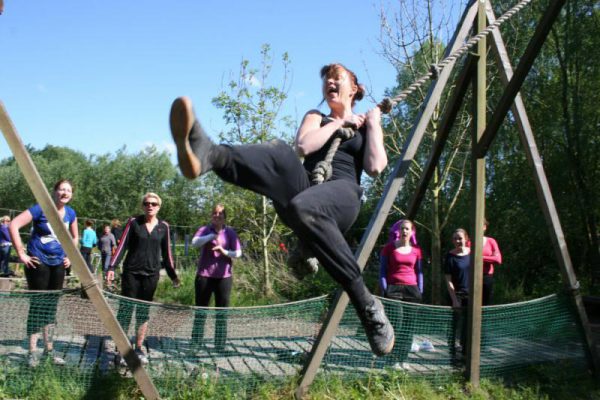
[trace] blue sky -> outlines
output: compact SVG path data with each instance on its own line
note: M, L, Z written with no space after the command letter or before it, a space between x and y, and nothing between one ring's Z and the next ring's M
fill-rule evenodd
M319 70L322 65L338 60L353 69L378 100L386 89L394 85L395 72L391 65L378 54L379 16L380 2L365 0L294 1L240 0L175 0L171 1L61 0L5 0L4 14L0 16L0 97L24 142L40 149L47 144L70 147L88 154L112 153L124 146L133 153L150 144L169 150L171 143L168 127L168 110L173 99L180 95L191 95L201 120L212 136L224 128L221 111L212 106L211 101L237 73L241 59L249 59L253 66L258 66L261 44L271 45L275 65L273 82L277 82L276 73L281 70L278 60L283 52L288 52L291 60L292 82L284 114L300 120L306 111L317 106L321 100ZM0 160L11 154L4 140L0 140ZM356 107L359 113L374 105L366 98Z

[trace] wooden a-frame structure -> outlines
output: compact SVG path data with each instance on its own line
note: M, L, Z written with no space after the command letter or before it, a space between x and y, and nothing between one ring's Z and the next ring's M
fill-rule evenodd
M416 214L467 91L472 84L473 90L475 124L472 137L472 194L471 230L473 237L471 283L468 324L469 328L467 356L467 377L471 383L477 386L479 381L481 326L481 309L483 224L485 200L485 157L490 145L509 110L512 110L526 157L533 171L533 176L538 197L547 224L566 288L570 293L583 328L587 346L590 352L595 373L600 370L600 363L579 289L558 216L523 102L519 91L553 24L560 12L566 0L552 0L546 9L514 73L501 35L498 29L491 32L491 44L505 89L493 113L490 121L486 126L486 74L487 44L485 38L479 41L476 53L468 55L458 76L429 158L407 209L407 218L412 219ZM363 269L373 249L397 195L404 187L409 169L428 125L446 87L456 61L445 67L431 85L421 110L403 148L355 255L359 265ZM297 398L302 398L312 382L349 302L347 294L339 289L334 299L315 343L301 373L301 378L295 394ZM453 53L467 40L470 31L480 32L497 20L489 0L473 0L467 5L457 29L447 47L444 58Z
M483 230L485 172L485 155L507 112L512 109L526 157L532 168L537 194L547 223L566 287L570 292L583 327L586 341L591 354L594 371L598 373L600 365L568 251L556 209L519 90L554 22L566 0L553 0L549 5L516 69L513 73L502 38L498 30L492 32L491 46L495 53L505 90L488 124L485 123L485 100L486 40L482 39L478 44L478 55L469 55L458 77L446 111L442 118L437 138L417 188L409 203L407 218L414 218L468 88L473 85L476 111L473 146L472 179L474 183L471 230L474 234L472 284L469 314L470 339L468 344L467 363L468 379L477 386L479 380L479 351L481 328L481 253ZM85 291L98 313L100 319L123 354L144 396L148 399L158 399L159 395L148 374L141 364L103 295L98 283L89 271L82 257L61 221L53 202L2 103L0 103L0 127L23 174L60 240ZM409 169L434 111L449 80L455 61L446 66L431 85L421 111L410 133L356 253L357 262L363 269L397 195L404 187ZM348 304L348 295L340 290L336 296L306 363L295 396L301 398L313 379ZM487 22L492 23L496 18L488 0L473 0L466 8L458 27L447 48L445 56L453 54L467 38L472 28L481 33Z

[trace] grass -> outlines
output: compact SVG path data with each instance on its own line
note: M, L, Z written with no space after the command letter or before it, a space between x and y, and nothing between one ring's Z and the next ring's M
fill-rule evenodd
M419 377L409 376L402 372L391 371L354 377L320 374L310 388L305 398L309 400L326 399L386 400L409 399L420 400L465 399L488 400L585 399L589 400L600 399L600 385L590 377L575 376L563 368L546 368L533 368L516 382L484 379L477 388L467 384L458 376L450 377L446 383L437 384ZM34 370L12 371L7 379L6 368L1 368L6 374L0 374L0 399L23 398L34 400L66 400L73 399L96 400L107 399L124 400L143 398L133 379L124 377L114 372L103 375L98 374L84 375L75 369L56 367L48 364ZM225 384L217 379L199 376L192 382L188 379L184 379L175 371L154 382L164 398L176 400L215 399L283 400L293 399L296 388L296 378L283 381L267 381L258 377L251 377L246 380L229 381Z

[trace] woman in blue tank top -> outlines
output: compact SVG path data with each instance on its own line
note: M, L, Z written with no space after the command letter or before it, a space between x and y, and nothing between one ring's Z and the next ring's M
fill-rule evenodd
M9 229L12 241L20 260L25 266L25 274L29 290L62 290L64 281L65 271L71 264L64 251L52 227L49 223L40 205L36 204L15 217L11 224ZM36 366L39 362L39 357L36 350L39 333L43 330L44 346L44 355L50 357L55 364L64 364L64 360L58 354L54 354L51 330L54 325L57 305L59 294L55 296L45 295L33 295L30 306L27 322L27 333L29 337L29 366ZM78 243L78 230L76 212L66 204L72 199L73 187L69 180L60 180L54 185L53 192L54 203L63 222L71 234L74 245ZM28 242L26 252L18 230L32 223L31 236Z

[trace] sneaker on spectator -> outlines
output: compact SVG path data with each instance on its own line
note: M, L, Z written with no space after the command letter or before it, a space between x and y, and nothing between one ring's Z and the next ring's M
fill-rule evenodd
M141 364L144 365L148 364L148 358L144 351L140 348L136 348L135 351L135 352L139 359Z
M65 360L61 357L57 355L51 350L50 351L44 350L42 357L46 360L50 360L54 365L61 366L66 364Z
M127 364L125 360L119 352L118 351L115 355L114 360L114 364L116 368L123 368L127 367Z
M38 356L34 353L29 353L27 357L27 364L30 368L34 368L38 366L40 362L40 360Z
M54 355L52 358L52 362L53 364L58 366L62 366L66 364L66 362L62 357Z

